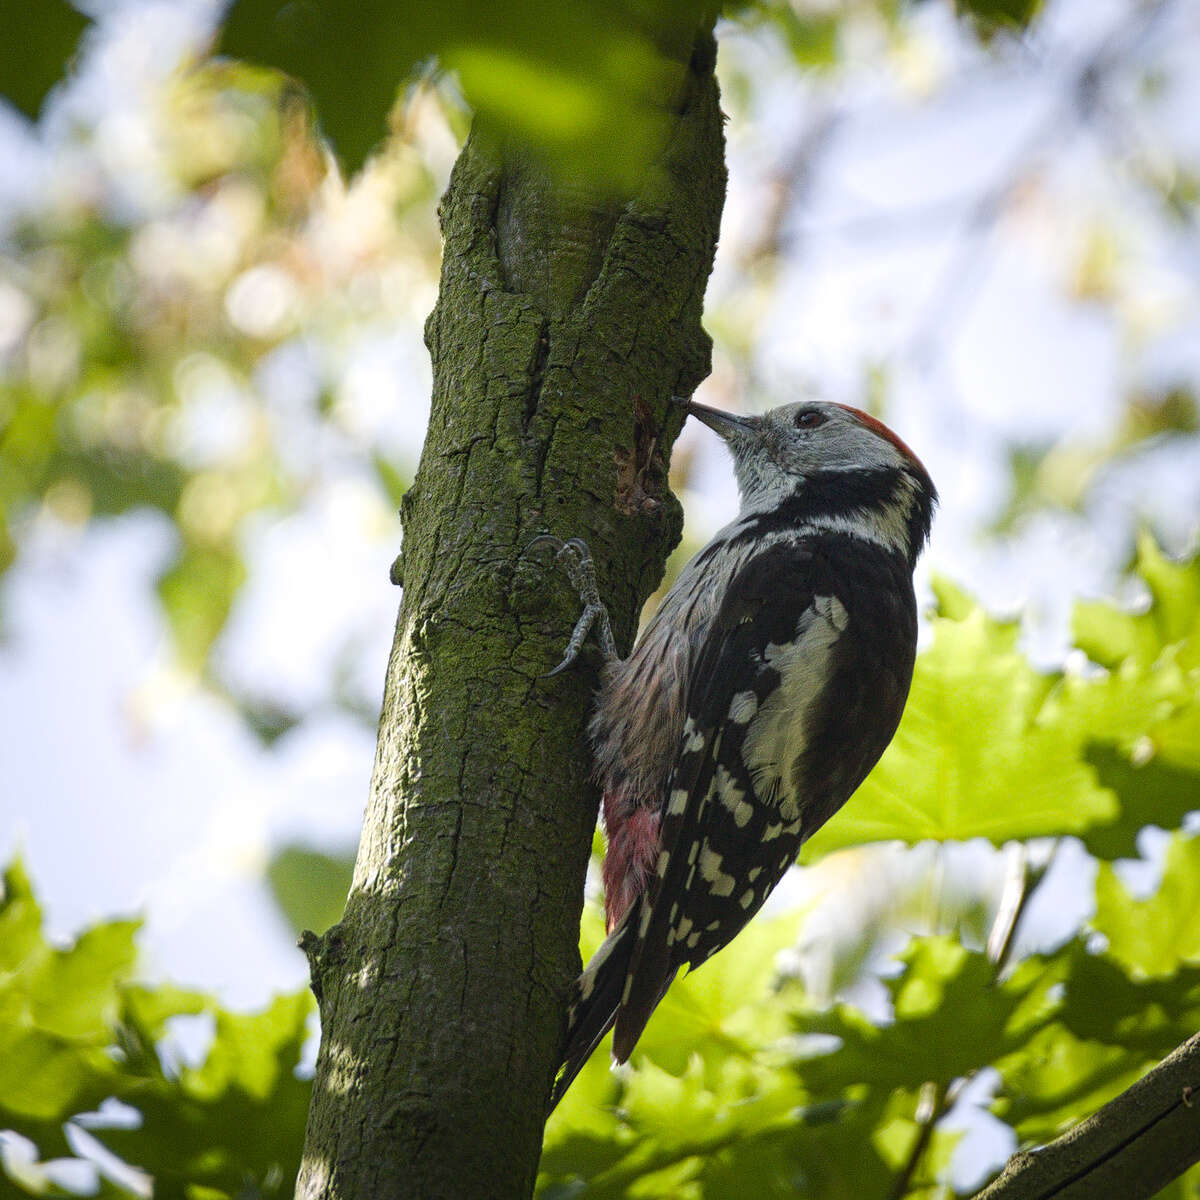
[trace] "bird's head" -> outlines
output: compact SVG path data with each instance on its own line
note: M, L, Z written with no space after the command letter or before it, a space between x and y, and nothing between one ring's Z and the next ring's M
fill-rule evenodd
M895 534L888 539L914 561L927 539L937 492L926 469L908 446L883 423L858 409L828 401L806 400L778 407L756 416L735 415L689 401L687 411L722 436L732 455L744 513L789 509L815 519L870 522Z

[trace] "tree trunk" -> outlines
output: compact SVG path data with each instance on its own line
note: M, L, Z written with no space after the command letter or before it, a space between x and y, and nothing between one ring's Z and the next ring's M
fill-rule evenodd
M670 141L636 199L625 205L555 180L528 151L473 132L456 166L441 211L445 247L440 296L425 331L435 370L431 419L416 481L404 500L403 595L386 682L374 776L352 889L342 923L308 945L323 1032L298 1194L308 1198L418 1197L463 1200L528 1196L533 1191L546 1103L562 1042L566 991L579 969L578 924L596 809L585 726L598 674L594 654L560 677L541 677L558 659L579 606L549 552L523 553L542 531L588 540L622 651L680 533L680 509L666 486L667 460L683 416L669 397L689 394L708 372L710 343L699 322L724 196L723 144L710 29L688 32L677 58Z

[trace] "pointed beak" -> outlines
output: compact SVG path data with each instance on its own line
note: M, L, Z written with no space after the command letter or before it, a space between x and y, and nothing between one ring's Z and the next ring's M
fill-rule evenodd
M732 414L697 403L689 400L686 405L687 412L712 429L725 440L756 432L761 424L757 418Z

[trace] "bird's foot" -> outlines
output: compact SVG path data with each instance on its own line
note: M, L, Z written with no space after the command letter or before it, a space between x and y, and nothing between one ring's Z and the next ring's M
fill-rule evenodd
M602 652L608 661L618 658L607 609L599 597L594 564L586 543L580 537L563 540L553 535L545 534L534 539L527 547L527 551L541 544L549 543L555 547L555 558L562 566L579 595L583 608L570 637L562 661L544 677L556 676L575 662L589 633L594 630Z

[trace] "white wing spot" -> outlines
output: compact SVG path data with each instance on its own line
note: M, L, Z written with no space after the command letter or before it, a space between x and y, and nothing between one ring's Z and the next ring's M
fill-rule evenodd
M753 807L744 800L739 800L733 811L733 815L735 823L739 828L744 828L749 822L753 814Z
M701 851L699 864L701 875L710 885L710 891L714 896L725 897L732 895L736 881L734 876L721 872L722 856L713 851L706 845Z
M686 789L679 788L673 790L670 797L667 810L668 815L680 815L686 810L689 794Z
M650 923L652 912L651 908L649 904L644 904L639 927L639 938L645 938Z
M706 845L700 855L700 869L702 877L707 881L712 882L721 874L720 869L723 860L721 856Z
M721 927L721 920L715 920L706 925L706 931L711 932L719 931Z
M763 836L763 841L769 841L777 839L781 834L784 826L780 823L778 824L769 824L764 831Z
M738 725L746 725L751 721L757 712L758 702L756 694L751 690L736 693L731 700L728 716L731 722Z
M689 753L702 749L705 743L705 737L702 730L697 729L694 719L689 717L684 725L682 744L682 752Z
M741 897L739 902L743 908L748 910L753 904L755 900L755 891L751 888L746 891Z
M762 871L762 867L754 867L748 871L747 877L749 882L754 882L761 873Z
M698 841L694 841L691 845L688 856L688 864L694 866L699 852L700 845ZM691 875L689 875L689 882L691 878Z
M693 927L693 923L690 918L684 917L678 923L674 931L677 938L681 940L687 936L691 931Z
M724 765L718 764L714 771L713 780L710 790L710 795L714 795L731 812L735 811L736 807L744 798L744 790Z
M828 682L830 657L847 619L846 609L835 596L816 597L813 604L800 615L791 641L767 644L762 657L763 667L779 673L778 685L761 700L754 722L747 727L741 754L761 795L776 794L785 788L785 764L792 764L807 748L807 724L813 705L817 703Z
M700 934L698 930L690 935L687 940L687 946L692 949L696 948L700 939Z
M848 613L841 601L836 596L816 596L814 600L814 608L827 622L840 632L845 630L848 625Z
M668 866L670 856L667 850L661 850L658 858L656 868L656 873L659 878L664 877Z

